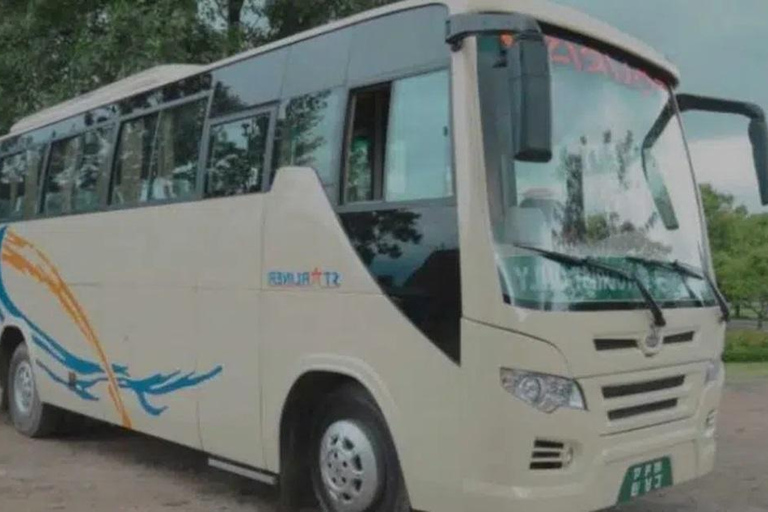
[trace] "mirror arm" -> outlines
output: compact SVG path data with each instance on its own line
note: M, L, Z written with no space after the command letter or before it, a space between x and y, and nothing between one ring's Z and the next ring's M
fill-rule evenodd
M765 112L760 106L753 103L735 101L703 96L687 94L679 94L676 96L679 107L681 113L694 110L715 113L719 113L739 115L746 117L754 121L766 120Z

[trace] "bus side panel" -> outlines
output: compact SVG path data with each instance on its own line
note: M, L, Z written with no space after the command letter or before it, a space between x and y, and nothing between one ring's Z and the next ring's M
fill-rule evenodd
M262 253L261 238L264 199L261 194L243 197L208 201L204 202L206 213L198 228L205 237L205 243L198 246L203 270L200 276L197 346L199 368L223 368L220 377L199 388L199 408L200 428L204 451L252 466L263 467L263 452L261 442L261 398L259 386L259 288Z
M303 373L314 370L338 372L355 378L371 392L385 415L397 447L413 506L424 510L455 510L461 488L458 433L462 421L460 411L460 369L415 328L381 291L356 254L331 207L315 174L308 169L283 169L278 172L273 190L267 197L265 220L264 293L262 299L262 380L264 403L264 439L267 469L279 471L280 420L284 404L291 387Z
M129 345L103 329L104 312L102 278L112 265L103 250L103 218L90 215L76 218L27 222L2 228L2 277L0 285L1 309L4 325L16 325L25 336L34 368L38 390L42 401L92 417L118 424L125 424L124 405L119 394L109 395L110 375L104 370L110 365L125 366L130 362L131 352Z

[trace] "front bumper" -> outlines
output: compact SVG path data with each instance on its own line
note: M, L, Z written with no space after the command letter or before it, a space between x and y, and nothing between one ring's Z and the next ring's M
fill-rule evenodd
M713 429L708 427L708 418L718 410L724 379L723 371L716 382L704 384L705 362L640 372L641 378L659 376L677 372L688 372L699 384L685 389L689 394L676 411L683 411L685 416L672 416L663 411L655 413L656 422L632 423L635 427L621 431L606 423L606 410L587 392L588 411L559 410L552 414L545 414L535 410L501 389L498 373L486 371L504 361L514 361L517 368L567 376L564 360L558 364L550 346L517 345L526 348L514 354L494 353L489 348L502 345L488 343L483 350L467 356L467 368L471 377L466 383L468 395L465 400L466 418L474 420L466 424L462 459L465 473L460 492L462 505L445 503L441 510L460 510L466 512L524 511L529 512L588 512L611 507L617 503L626 473L633 466L665 457L671 458L673 485L699 478L713 470L716 444ZM573 451L573 462L560 468L534 470L531 464L538 440L561 443ZM583 389L597 391L593 383L580 381ZM548 352L547 356L535 356L542 346ZM649 396L663 396L666 390ZM595 378L600 383L606 378Z
M546 475L538 484L524 486L504 485L474 480L466 481L464 487L464 511L485 512L494 512L523 510L527 512L572 512L600 510L616 505L626 471L634 465L662 457L670 457L672 461L673 479L675 485L706 475L713 469L715 453L715 440L710 438L703 438L700 430L690 425L671 424L661 427L652 428L647 431L615 436L609 440L590 464L570 472L572 477L548 484ZM578 461L574 467L579 467Z

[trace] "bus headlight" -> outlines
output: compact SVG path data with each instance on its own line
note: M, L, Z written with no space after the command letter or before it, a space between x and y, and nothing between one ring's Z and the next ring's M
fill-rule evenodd
M526 403L546 413L552 413L561 408L568 408L582 410L587 410L583 394L580 387L574 380L561 377L532 372L502 368L500 374L502 387L514 396Z
M707 384L718 381L723 367L721 360L713 360L709 362L707 367L705 384Z

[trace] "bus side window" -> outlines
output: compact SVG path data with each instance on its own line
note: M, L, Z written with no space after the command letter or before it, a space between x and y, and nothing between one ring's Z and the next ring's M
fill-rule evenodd
M221 197L260 192L265 169L267 142L271 116L269 112L213 125L210 130L209 157L206 175L205 192L206 197Z
M83 136L76 136L53 143L43 193L43 213L50 215L58 215L72 212L73 184L77 169L82 158L83 148Z
M322 92L305 95L286 101L281 107L277 123L275 142L275 163L272 167L276 170L284 166L301 166L315 168L323 183L333 183L335 179L333 171L334 165L334 153L340 145L336 143L342 120L340 91L336 90L327 90Z
M153 158L153 169L150 187L150 201L157 201L189 199L197 195L197 190L200 150L207 100L203 99L161 112Z
M207 99L193 101L156 113L125 122L121 128L115 162L111 203L117 205L134 205L147 202L189 199L195 196L197 189L198 163Z
M150 165L158 118L158 114L153 114L125 122L121 127L119 136L117 153L115 162L111 203L117 205L130 205L148 201L149 195Z
M109 162L112 146L113 125L83 134L83 154L74 178L73 205L73 211L78 212L93 211L99 207L109 179Z
M108 126L53 143L43 193L43 212L48 215L57 215L78 212L93 211L101 205L103 191L108 179L108 164L112 146L111 137L113 126Z
M0 219L4 220L11 219L19 219L23 214L23 207L27 188L26 183L27 160L25 151L12 155L8 156L0 160Z
M350 122L347 143L343 199L345 203L372 201L396 202L445 198L453 195L453 180L451 151L448 72L441 71L395 81L389 84L361 90L353 94L350 105Z
M453 195L453 177L451 152L448 72L442 71L396 81L393 86L386 150L384 178L385 186L384 197L387 202L446 198Z

